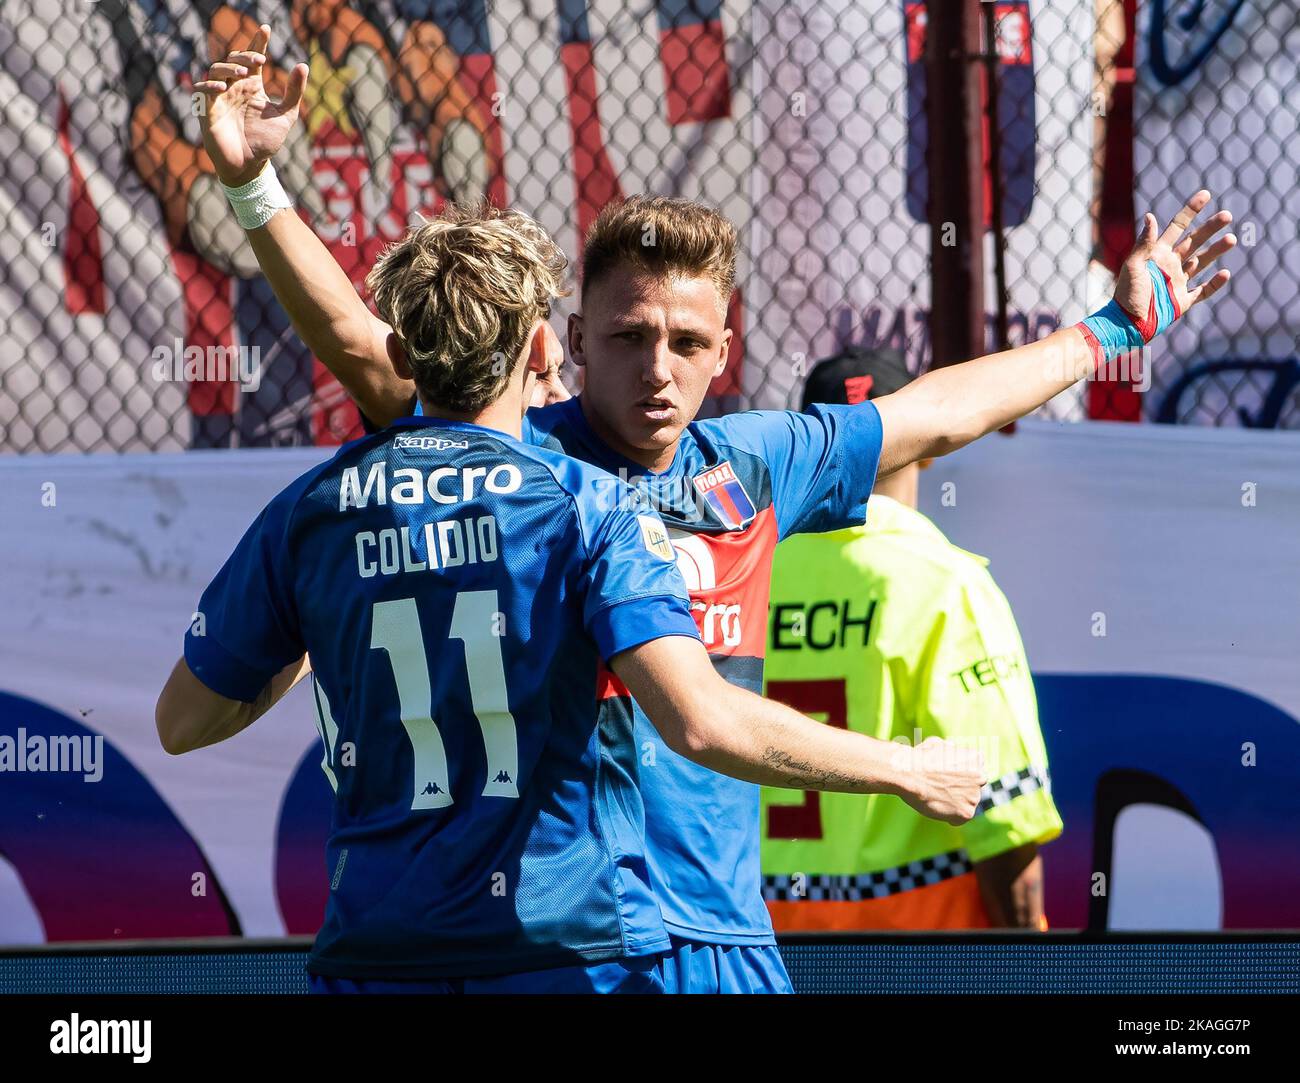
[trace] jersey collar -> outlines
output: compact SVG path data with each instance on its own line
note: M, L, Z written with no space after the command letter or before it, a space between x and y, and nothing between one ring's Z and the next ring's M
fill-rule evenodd
M453 420L423 415L398 418L388 428L413 427L443 428L459 431L474 432L508 441L517 444L522 444L521 440L502 430L467 422Z

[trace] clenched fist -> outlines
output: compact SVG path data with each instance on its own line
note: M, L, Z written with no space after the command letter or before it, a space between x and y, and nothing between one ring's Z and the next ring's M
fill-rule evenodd
M894 767L901 770L903 790L900 795L908 804L923 815L958 826L972 819L978 806L985 776L982 752L952 741L931 736L916 747L898 745Z

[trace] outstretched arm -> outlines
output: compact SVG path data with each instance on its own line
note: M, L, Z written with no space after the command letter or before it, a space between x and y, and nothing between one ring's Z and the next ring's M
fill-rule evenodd
M754 783L789 788L897 795L922 814L954 824L965 823L975 812L983 782L981 758L973 749L933 738L913 748L820 724L785 706L729 684L716 673L701 642L684 636L667 636L615 655L610 664L673 751L713 770Z
M381 427L410 412L415 386L395 373L387 355L388 325L371 313L332 254L293 208L277 210L265 225L245 231L262 270L301 339L342 384L370 420ZM194 85L206 98L206 108L200 119L204 145L222 183L231 189L247 185L262 174L297 120L308 69L300 63L290 73L286 95L281 102L269 101L263 80L270 26L262 25L246 49L234 52L210 68L207 79Z
M886 475L912 462L949 453L1031 412L1124 350L1139 348L1190 308L1210 298L1228 282L1229 272L1222 269L1196 288L1188 281L1237 244L1233 234L1212 240L1231 220L1231 214L1222 210L1193 231L1190 224L1211 199L1209 191L1196 192L1161 234L1154 214L1146 214L1143 234L1122 268L1113 302L1080 324L1021 347L928 372L899 391L876 400L884 433L878 474Z

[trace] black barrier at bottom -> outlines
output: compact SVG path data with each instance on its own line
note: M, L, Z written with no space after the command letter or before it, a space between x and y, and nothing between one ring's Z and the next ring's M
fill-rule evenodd
M1295 994L1300 993L1300 938L1292 934L1082 937L1076 934L1046 934L1041 936L900 934L867 936L815 936L783 939L780 947L797 992L823 994ZM305 965L307 942L297 938L271 941L238 940L55 946L0 950L0 994L296 994L308 992Z

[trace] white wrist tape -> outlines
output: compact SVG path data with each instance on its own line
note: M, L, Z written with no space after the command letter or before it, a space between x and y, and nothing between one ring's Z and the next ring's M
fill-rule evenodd
M241 226L246 230L263 227L278 210L293 207L292 203L279 180L273 165L268 161L260 174L247 184L234 188L222 184L222 188L230 203Z

